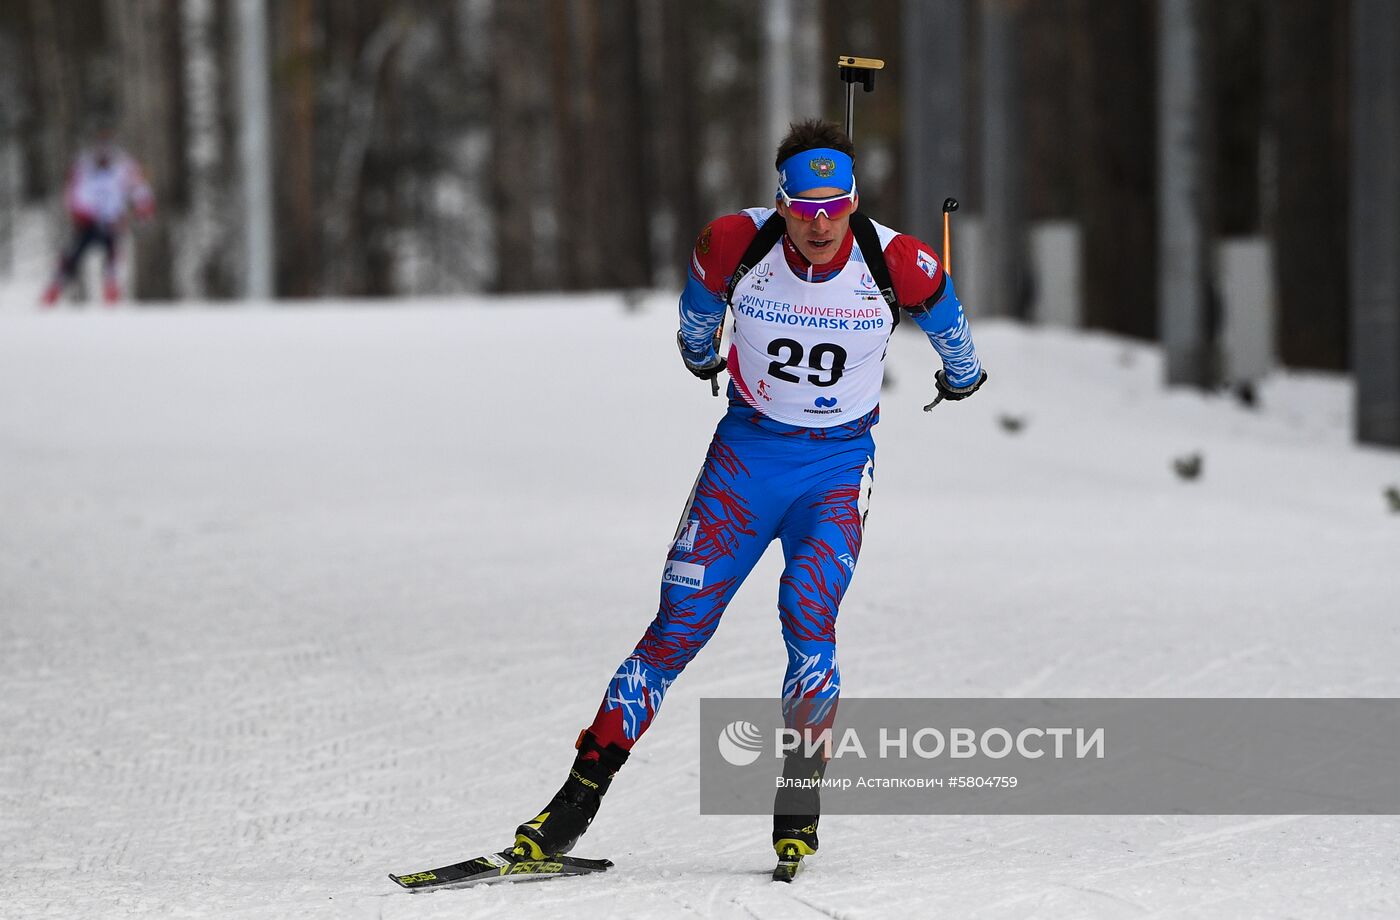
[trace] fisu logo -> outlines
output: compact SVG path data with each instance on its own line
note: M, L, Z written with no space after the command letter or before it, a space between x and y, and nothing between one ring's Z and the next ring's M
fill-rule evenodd
M774 274L771 264L767 261L759 263L751 272L753 290L763 291L768 283L772 280Z

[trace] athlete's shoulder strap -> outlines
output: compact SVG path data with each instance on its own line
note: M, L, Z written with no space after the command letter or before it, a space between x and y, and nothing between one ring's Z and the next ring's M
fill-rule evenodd
M900 313L891 278L874 224L866 215L858 211L851 214L850 227L878 289L893 313L895 326L899 323ZM785 222L781 215L775 211L762 225L742 256L739 264L731 276L725 302L732 304L732 296L739 282L779 240L785 230Z
M897 326L900 319L900 312L892 281L876 229L870 218L861 212L857 211L850 216L850 227L876 285L893 314L893 325Z
M775 210L759 228L758 232L744 252L737 267L731 275L726 296L726 303L732 305L733 294L740 281L781 238L785 230L785 219Z

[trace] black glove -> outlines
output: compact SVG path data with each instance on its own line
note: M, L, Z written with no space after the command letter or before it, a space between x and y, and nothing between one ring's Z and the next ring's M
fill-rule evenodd
M930 411L940 402L945 400L956 401L964 399L976 392L988 379L987 371L983 370L977 380L968 386L955 388L948 384L943 370L941 369L935 372L935 382L938 393L933 402L924 407L924 411Z
M973 394L985 383L988 378L987 372L983 370L975 382L967 386L958 388L952 387L948 384L943 370L941 369L935 372L935 382L937 390L943 399L954 401L962 400Z
M707 355L699 355L688 349L679 332L677 342L683 362L688 370L697 378L705 380L713 380L726 368L727 362L725 358L719 356L711 349Z

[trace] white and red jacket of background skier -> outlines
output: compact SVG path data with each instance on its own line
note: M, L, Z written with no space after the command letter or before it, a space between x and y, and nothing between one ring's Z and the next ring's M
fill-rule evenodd
M151 217L155 209L154 196L139 163L119 148L111 147L104 151L100 149L85 151L78 157L70 171L65 191L65 203L74 222L117 227L130 209L143 218Z
M897 301L924 332L942 360L946 381L954 388L972 385L982 374L964 312L940 260L932 257L932 248L911 235L895 234L883 250ZM715 219L701 233L694 248L687 281L680 300L680 333L690 355L712 357L714 333L724 319L729 279L758 230L756 220L772 211L756 209ZM822 282L839 274L851 256L855 236L848 230L839 250L830 262L814 267L785 234L781 243L790 269L805 281Z

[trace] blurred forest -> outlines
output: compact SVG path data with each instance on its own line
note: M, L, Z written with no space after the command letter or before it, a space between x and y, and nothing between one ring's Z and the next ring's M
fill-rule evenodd
M1159 335L1159 0L705 0L283 0L258 3L267 41L277 297L310 297L679 286L693 236L713 216L772 201L771 155L782 126L768 97L778 85L791 116L843 117L844 89L833 71L840 52L882 57L889 62L873 94L857 94L856 134L863 210L934 241L943 195L962 200L954 228L995 212L996 278L1012 286L1005 296L973 284L971 308L1026 316L1037 285L1026 229L1057 221L1075 227L1080 325L1146 338ZM5 212L46 205L57 226L65 168L102 124L146 165L162 217L138 232L136 290L140 299L239 297L246 269L240 138L245 128L239 88L241 0L0 0L0 155L16 164L0 174ZM1205 239L1257 238L1270 245L1278 358L1292 366L1348 367L1349 3L1335 0L1224 0L1191 5L1201 88L1194 101L1202 187L1197 199ZM1207 308L1219 298L1218 281L1207 271Z

